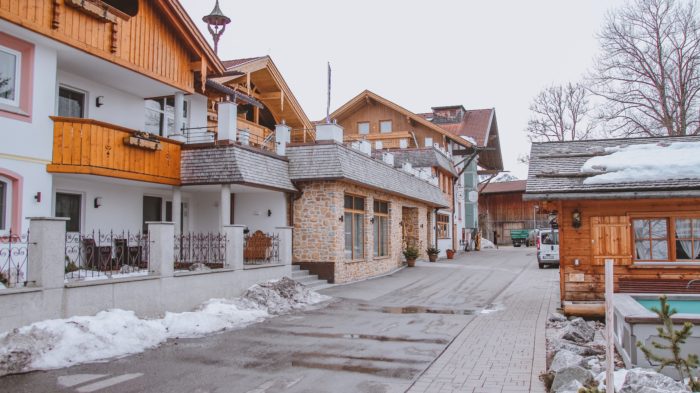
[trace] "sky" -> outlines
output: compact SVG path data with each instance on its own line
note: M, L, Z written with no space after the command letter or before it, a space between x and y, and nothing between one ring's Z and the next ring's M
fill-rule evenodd
M323 119L326 109L326 63L331 62L332 71L331 112L366 88L414 112L429 112L431 107L461 104L468 109L496 108L505 170L520 178L527 177L527 166L518 162L518 157L528 153L530 146L524 131L530 116L529 105L538 92L552 84L579 80L591 66L598 49L596 34L600 29L608 11L623 4L626 0L402 0L293 0L258 0L254 1L220 0L221 10L232 19L219 43L219 55L223 60L270 55L311 121ZM213 9L214 0L180 0L186 10L211 42L211 38L201 18Z

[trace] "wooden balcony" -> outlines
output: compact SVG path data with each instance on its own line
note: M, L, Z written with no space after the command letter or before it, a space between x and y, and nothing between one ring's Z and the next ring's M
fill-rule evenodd
M404 132L378 133L345 135L344 142L352 142L362 140L366 140L372 143L374 149L376 141L381 141L384 149L396 149L400 148L400 141L404 138L407 142L407 147L411 148L416 147L414 137L411 132L406 131Z
M250 145L261 148L274 151L275 139L271 135L275 132L263 126L239 117L237 120L239 130L244 130L249 132L249 141Z
M126 128L90 119L55 117L50 117L54 122L54 138L52 163L47 166L48 172L55 173L87 174L172 185L180 185L180 167L181 143L164 138L150 135Z

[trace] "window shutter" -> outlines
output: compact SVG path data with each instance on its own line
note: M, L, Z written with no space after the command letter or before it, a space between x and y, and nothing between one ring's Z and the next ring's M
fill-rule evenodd
M632 258L632 241L630 233L630 221L628 216L606 216L602 217L591 217L591 247L594 265L604 265L606 259L614 259L616 265L627 265L631 264Z

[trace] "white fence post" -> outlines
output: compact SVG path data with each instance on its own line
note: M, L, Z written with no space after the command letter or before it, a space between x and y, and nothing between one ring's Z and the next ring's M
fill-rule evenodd
M66 223L69 218L35 217L30 217L29 235L28 242L27 281L45 289L63 288L65 277L65 257Z
M226 237L227 242L226 246L225 267L236 270L242 270L244 266L244 256L243 252L244 246L244 233L245 225L223 225L223 231Z
M162 277L172 277L174 274L174 247L175 243L174 232L174 224L171 222L147 222L148 230L149 252L149 269Z
M615 393L614 382L614 357L615 355L613 343L614 337L614 305L613 301L614 287L614 273L613 269L614 261L613 259L605 259L605 291L606 331L606 392Z
M280 263L286 265L291 265L292 261L292 227L288 227L275 227L279 235L279 251Z

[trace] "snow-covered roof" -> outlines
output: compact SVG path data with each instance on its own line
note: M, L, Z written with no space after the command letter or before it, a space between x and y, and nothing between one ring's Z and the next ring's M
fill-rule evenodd
M700 136L681 136L673 137L635 138L566 142L533 143L530 158L530 166L525 199L530 200L632 198L659 198L700 196Z

